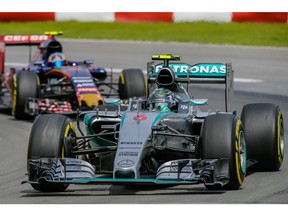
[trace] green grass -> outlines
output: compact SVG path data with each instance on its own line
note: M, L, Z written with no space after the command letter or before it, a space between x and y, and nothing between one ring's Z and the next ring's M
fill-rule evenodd
M64 33L63 38L92 39L108 39L127 40L150 41L167 41L186 42L217 44L249 45L264 46L288 47L288 24L264 23L222 23L200 22L190 23L186 22L180 23L136 23L82 22L71 21L69 22L30 22L24 23L20 22L0 23L0 34L40 34L46 31L63 31Z

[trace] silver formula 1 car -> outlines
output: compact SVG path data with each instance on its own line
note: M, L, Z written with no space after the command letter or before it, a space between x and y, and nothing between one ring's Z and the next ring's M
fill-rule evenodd
M169 55L154 55L151 60L159 60L163 63L156 64L150 61L147 65L147 81L150 90L144 98L131 98L128 104L124 104L119 100L105 100L105 104L97 107L92 111L78 113L77 124L78 132L70 119L65 116L52 114L40 115L33 124L28 145L28 181L34 189L42 192L63 191L71 184L160 184L164 185L195 184L203 183L208 190L222 189L229 190L239 189L242 185L248 168L255 170L275 171L280 169L284 155L284 127L282 114L278 106L273 104L248 104L243 107L241 117L237 117L235 112L231 111L231 99L233 91L233 72L231 64L213 63L204 63L192 65L180 62L181 56ZM184 86L192 85L196 83L216 83L225 85L225 110L214 112L203 112L201 106L207 105L207 100L190 97L187 90ZM84 119L80 121L82 115Z

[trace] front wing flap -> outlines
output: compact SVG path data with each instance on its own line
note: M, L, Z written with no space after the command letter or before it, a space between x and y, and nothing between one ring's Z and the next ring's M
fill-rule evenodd
M229 163L228 159L221 159L205 160L193 159L169 161L160 166L157 173L156 178L140 178L136 179L130 178L105 178L96 176L95 169L90 163L79 159L69 158L40 158L38 159L32 159L28 160L28 183L35 184L43 182L73 184L165 184L169 185L192 184L204 183L206 185L216 185L223 186L229 182Z
M177 181L188 181L192 183L203 183L206 185L212 185L219 184L219 186L223 186L229 182L229 159L211 159L207 160L193 159L184 159L180 160L170 161L163 164L158 168L156 179L164 180L169 179L169 180L173 179Z
M45 113L53 113L70 114L74 114L77 112L73 111L71 104L67 101L61 101L53 99L49 99L33 98L27 98L26 100L25 109L25 113L29 114L29 115L33 116Z
M93 178L95 174L95 170L93 166L89 163L85 161L73 158L40 158L38 159L32 159L28 160L28 171L29 181L36 182L43 181L58 181L65 180L78 179Z

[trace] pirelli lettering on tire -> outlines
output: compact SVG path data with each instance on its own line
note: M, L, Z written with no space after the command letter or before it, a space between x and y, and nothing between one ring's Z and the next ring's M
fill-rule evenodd
M236 172L239 185L241 185L243 184L243 180L246 173L246 145L243 130L242 132L241 126L242 124L240 120L238 119L236 124L235 133L235 156Z
M16 88L17 84L17 80L16 75L15 73L13 76L13 86L12 101L12 115L14 116L16 106L17 92Z
M283 163L284 151L284 141L283 132L284 134L283 128L283 124L282 113L280 112L278 112L277 127L278 125L277 130L277 150L278 160L281 167L282 161Z
M119 78L121 82L122 85L126 84L125 83L124 77L122 73L119 75Z

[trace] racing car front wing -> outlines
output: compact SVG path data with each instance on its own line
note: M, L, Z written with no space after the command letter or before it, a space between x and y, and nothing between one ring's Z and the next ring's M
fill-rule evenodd
M43 183L43 182L67 184L144 184L167 184L171 185L186 184L196 184L203 183L206 185L216 185L223 186L229 182L229 163L228 159L219 159L207 160L193 159L169 161L161 165L157 172L156 178L105 178L96 176L95 169L90 163L79 159L69 158L39 158L37 159L30 159L28 162L28 183L33 184Z
M27 98L26 100L25 109L25 113L29 115L34 116L45 113L52 113L71 114L75 114L76 112L72 110L72 106L71 106L70 102L66 101L62 101L53 99L49 99L31 98Z

